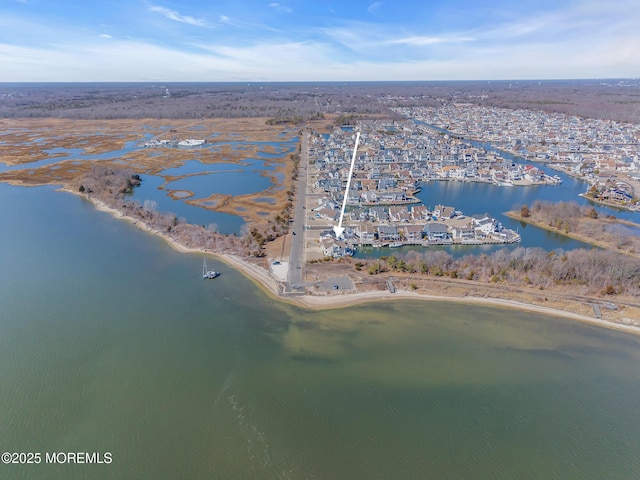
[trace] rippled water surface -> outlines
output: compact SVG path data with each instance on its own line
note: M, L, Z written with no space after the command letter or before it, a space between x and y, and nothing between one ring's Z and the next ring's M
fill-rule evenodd
M178 254L160 240L96 210L82 199L45 188L20 188L0 185L0 384L1 451L111 451L114 460L108 465L0 465L0 478L60 479L187 478L240 479L472 479L633 479L640 470L639 342L636 337L563 320L508 310L455 304L402 302L311 312L271 300L238 272L210 258L207 264L223 273L213 282L200 279L202 256Z

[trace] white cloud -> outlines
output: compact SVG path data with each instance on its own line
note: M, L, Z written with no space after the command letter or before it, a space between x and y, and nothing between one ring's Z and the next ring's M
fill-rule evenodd
M201 19L197 19L190 16L182 15L175 11L164 7L158 6L149 6L150 10L157 13L161 14L167 18L178 22L185 23L191 25L203 27L207 26L206 20Z
M427 59L404 62L396 60L374 61L366 57L356 61L338 62L335 47L317 42L270 42L243 47L218 45L200 46L200 52L192 52L145 43L113 39L113 41L66 45L55 45L47 49L29 48L0 44L0 64L12 67L0 70L0 82L25 81L194 81L296 81L403 80L500 79L555 78L630 77L640 70L640 62L632 45L606 44L588 51L578 51L569 57L552 45L531 45L526 48L514 45L469 49L450 58L437 60Z
M388 40L381 42L388 45L394 45L401 44L415 46L422 46L439 44L450 43L462 43L475 41L475 38L471 37L449 37L451 38L443 37L417 36L410 37L396 39Z
M126 41L111 26L101 25L98 30L61 28L50 23L39 25L20 17L0 16L0 29L5 43L0 43L0 82L24 81L226 81L420 80L633 77L640 71L640 32L636 27L640 6L628 6L622 18L606 10L605 4L593 1L586 7L512 18L512 22L499 23L466 31L442 28L438 31L395 25L380 28L373 22L336 21L332 28L308 28L301 38L295 28L276 31L265 25L241 23L232 15L219 15L208 24L158 6L154 11L174 20L212 28L222 24L244 29L235 33L230 29L224 37L192 36L171 48L163 37L155 45L153 41ZM23 31L37 32L37 37L25 39ZM277 10L282 4L273 2L269 7Z
M292 9L288 7L284 6L279 3L273 2L272 2L268 4L268 7L272 8L279 12L291 13Z
M367 9L368 12L373 15L378 16L383 3L379 1L375 1L377 2L372 3Z

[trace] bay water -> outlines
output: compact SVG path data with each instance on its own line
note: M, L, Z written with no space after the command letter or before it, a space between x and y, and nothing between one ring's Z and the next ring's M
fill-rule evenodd
M201 280L202 256L175 252L164 241L93 208L87 200L46 187L24 188L0 185L0 452L110 452L110 464L0 464L0 478L5 479L360 479L634 479L640 469L640 369L640 342L638 337L562 319L513 310L452 303L401 301L311 312L270 298L240 273L210 257L206 261L223 275L212 281Z

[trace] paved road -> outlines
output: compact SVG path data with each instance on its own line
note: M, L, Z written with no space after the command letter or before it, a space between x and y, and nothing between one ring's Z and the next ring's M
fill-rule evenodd
M305 242L305 233L304 226L306 209L304 209L306 201L307 183L307 172L309 160L309 133L305 130L302 135L302 140L296 195L294 214L290 237L291 239L291 246L289 264L289 271L287 277L287 284L285 288L285 292L289 292L302 291L305 284L304 278L305 258L304 246Z

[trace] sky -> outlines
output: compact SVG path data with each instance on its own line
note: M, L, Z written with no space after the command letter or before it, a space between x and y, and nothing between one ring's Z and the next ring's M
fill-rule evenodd
M185 81L347 81L629 78L640 76L640 0L328 0L171 0L0 0L0 82Z

